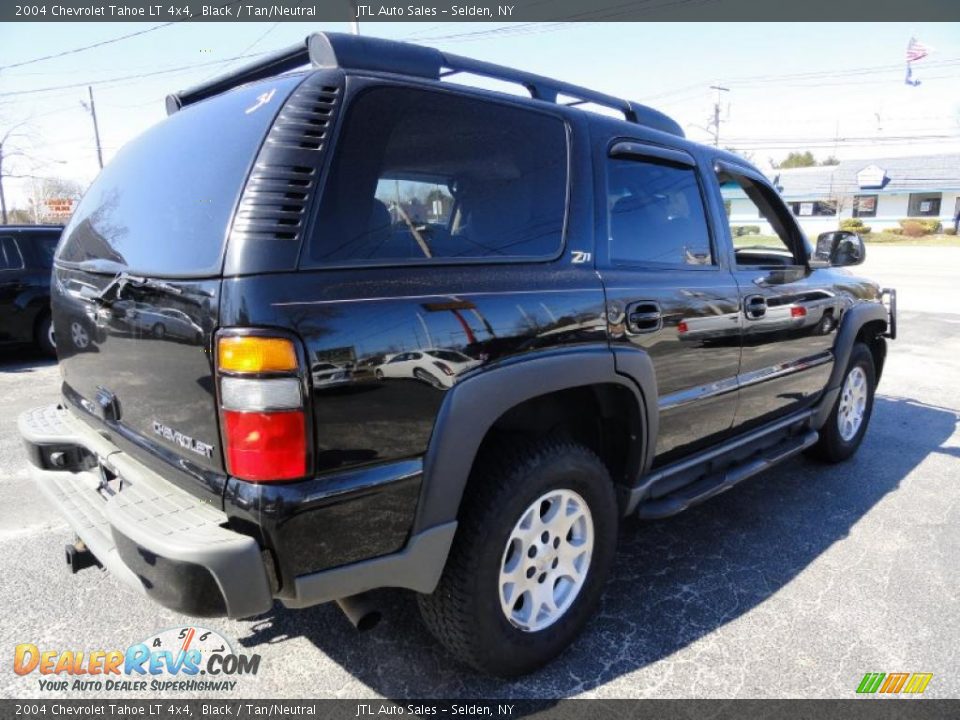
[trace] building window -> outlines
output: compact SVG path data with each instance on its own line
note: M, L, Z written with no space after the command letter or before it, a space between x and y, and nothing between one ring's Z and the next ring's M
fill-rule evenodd
M908 216L913 217L918 217L939 216L941 205L942 193L911 193L909 197L908 210Z
M805 201L803 202L793 202L789 203L791 210L795 216L803 217L816 216L836 216L836 204L830 201Z
M853 217L859 218L864 217L875 217L877 213L878 195L858 195L854 197L853 208Z

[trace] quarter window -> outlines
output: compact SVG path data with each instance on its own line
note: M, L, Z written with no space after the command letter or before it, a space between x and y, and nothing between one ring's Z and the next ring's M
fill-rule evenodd
M23 260L18 247L14 239L9 237L2 237L0 240L0 270L22 269L24 266Z
M316 265L375 262L429 262L478 259L544 259L556 256L562 246L567 194L567 144L565 124L558 118L534 111L449 94L406 88L378 88L361 93L349 107L321 205L317 226L309 248L307 261Z
M609 161L607 201L610 258L613 263L672 265L709 265L713 263L705 211L695 169L652 160L623 160Z

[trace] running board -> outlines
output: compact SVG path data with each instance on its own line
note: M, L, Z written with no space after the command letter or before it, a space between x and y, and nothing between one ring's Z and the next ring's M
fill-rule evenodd
M816 430L809 430L805 434L787 437L778 443L767 448L741 463L726 470L707 475L689 484L683 486L661 497L640 502L635 509L637 517L643 519L656 519L671 516L730 489L735 485L767 469L815 444L819 438Z

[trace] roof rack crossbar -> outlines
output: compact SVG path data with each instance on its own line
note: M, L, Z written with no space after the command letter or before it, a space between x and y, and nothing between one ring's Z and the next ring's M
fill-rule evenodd
M654 109L587 88L493 63L442 52L437 49L379 38L335 33L315 33L306 38L305 42L267 56L229 73L167 98L167 113L175 112L184 106L213 96L243 84L294 70L308 64L316 68L338 68L399 74L437 80L461 73L470 74L521 85L537 100L573 106L589 103L621 112L627 121L683 137L683 131L677 123L666 115Z

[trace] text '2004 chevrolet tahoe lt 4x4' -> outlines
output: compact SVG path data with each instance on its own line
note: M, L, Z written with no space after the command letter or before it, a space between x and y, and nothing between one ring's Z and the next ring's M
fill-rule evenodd
M415 590L427 626L454 655L476 668L508 677L540 667L572 642L597 606L622 518L671 516L805 449L830 462L848 459L864 438L895 317L895 295L845 269L864 260L864 244L851 233L826 233L813 249L765 176L737 156L687 141L675 121L650 108L554 80L417 46L354 36L315 34L303 44L168 99L169 117L123 149L94 182L68 225L56 254L52 303L62 375L62 403L19 418L37 482L75 528L79 540L66 551L74 569L96 562L162 605L196 616L248 617L270 610L276 598L291 609L336 600L357 624L369 619L367 591L387 586ZM755 205L762 234L740 235L727 225L726 202ZM532 97L518 97L440 80L467 74L520 84ZM572 106L584 102L618 111L622 120ZM88 330L84 346L69 344L73 323Z

